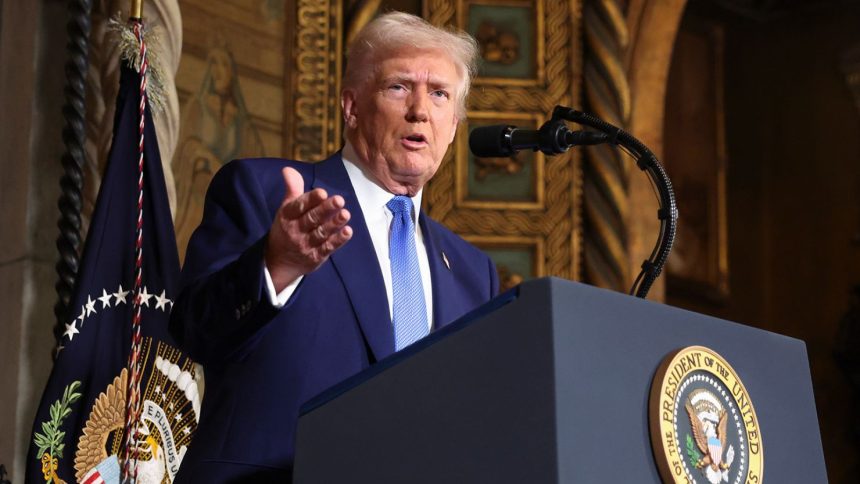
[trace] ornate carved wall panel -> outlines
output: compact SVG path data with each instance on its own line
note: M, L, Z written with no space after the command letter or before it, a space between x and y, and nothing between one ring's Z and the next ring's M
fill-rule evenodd
M539 153L521 153L515 158L476 158L468 152L468 132L477 125L508 124L533 129L541 125L555 105L579 106L581 51L580 30L581 2L501 0L426 0L423 16L435 25L452 25L467 31L477 38L481 47L482 65L467 104L469 118L460 124L454 146L425 192L426 208L430 215L488 252L497 263L505 285L513 285L525 278L550 275L579 279L581 234L580 205L582 181L579 153L575 149L562 156L546 157Z
M313 161L322 160L341 147L341 122L339 97L343 50L343 16L342 2L337 0L298 0L296 7L296 15L292 45L294 49L290 66L293 86L291 103L286 110L285 141L288 153L295 159Z

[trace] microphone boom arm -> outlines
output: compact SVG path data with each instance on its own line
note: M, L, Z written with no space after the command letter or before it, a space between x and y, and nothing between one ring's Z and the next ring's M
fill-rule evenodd
M658 239L648 259L643 262L641 269L630 290L630 294L641 298L645 298L653 283L661 273L673 245L676 233L678 212L672 185L664 168L653 153L640 141L622 129L589 114L563 106L555 106L551 120L572 122L595 129L606 135L606 142L620 146L635 158L638 167L648 175L657 190L660 207L657 214L660 221L660 230Z

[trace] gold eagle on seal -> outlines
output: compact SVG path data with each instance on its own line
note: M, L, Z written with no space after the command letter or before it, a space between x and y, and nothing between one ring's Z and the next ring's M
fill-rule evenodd
M710 483L715 484L721 481L728 481L728 472L733 462L735 451L732 445L727 445L728 438L727 427L729 417L725 408L713 394L703 388L692 391L685 403L685 408L690 421L694 442L702 456L695 461L695 468L701 470ZM691 454L691 460L696 458Z

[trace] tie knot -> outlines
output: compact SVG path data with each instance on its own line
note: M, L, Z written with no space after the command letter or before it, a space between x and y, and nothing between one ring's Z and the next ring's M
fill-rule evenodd
M402 213L406 213L411 216L411 212L413 204L411 198L402 195L398 195L389 200L386 205L391 212L395 214Z

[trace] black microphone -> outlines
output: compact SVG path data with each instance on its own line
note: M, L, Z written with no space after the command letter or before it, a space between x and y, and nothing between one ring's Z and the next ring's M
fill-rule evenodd
M469 139L469 148L476 157L510 157L518 151L526 149L539 150L548 155L554 155L566 152L571 147L577 145L590 145L603 143L608 141L608 136L603 133L588 131L570 131L563 122L552 120L543 125L539 130L521 129L511 125L494 125L475 128L471 131Z

